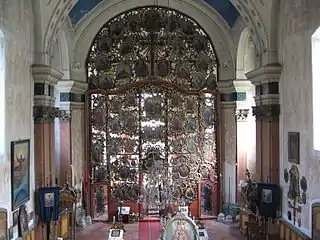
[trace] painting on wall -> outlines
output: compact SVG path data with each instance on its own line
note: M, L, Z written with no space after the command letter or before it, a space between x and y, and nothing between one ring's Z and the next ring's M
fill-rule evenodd
M23 204L30 200L30 140L21 140L19 141L11 142L11 183L12 205L12 212L18 208Z
M300 136L299 132L288 132L288 161L292 163L299 164L300 164Z

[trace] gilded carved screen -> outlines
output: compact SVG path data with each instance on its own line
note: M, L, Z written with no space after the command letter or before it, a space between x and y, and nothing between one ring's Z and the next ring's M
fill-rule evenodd
M105 24L95 38L88 56L88 78L90 90L88 94L89 104L89 127L91 143L90 163L92 183L105 182L111 186L110 197L114 200L134 201L138 199L142 188L155 185L160 188L172 186L174 199L186 198L192 200L197 199L197 183L202 179L216 180L217 169L216 144L216 74L217 64L212 44L203 30L191 19L175 11L166 8L152 7L144 7L124 13Z

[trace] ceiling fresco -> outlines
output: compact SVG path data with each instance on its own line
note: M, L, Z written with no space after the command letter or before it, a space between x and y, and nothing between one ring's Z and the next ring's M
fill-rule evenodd
M237 18L239 15L238 11L236 9L229 0L202 0L200 1L204 1L216 10L228 24L231 29L235 23ZM69 16L73 25L75 25L86 15L92 10L100 3L104 0L79 0L77 3L70 12Z

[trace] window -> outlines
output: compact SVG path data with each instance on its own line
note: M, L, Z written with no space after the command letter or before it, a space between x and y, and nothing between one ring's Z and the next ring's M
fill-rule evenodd
M5 161L5 156L5 62L4 64L5 59L4 56L5 52L4 45L5 45L3 32L0 29L0 163Z
M317 94L319 93L320 87L320 33L320 28L318 28L316 32L312 35L312 77L313 75L312 82L313 104L313 149L320 152L320 113L319 115L320 110L320 106L319 101L317 104Z

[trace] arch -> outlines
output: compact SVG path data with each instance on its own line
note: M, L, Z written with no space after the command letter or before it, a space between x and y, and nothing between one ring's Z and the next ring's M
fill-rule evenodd
M235 78L235 54L236 46L233 41L231 34L226 23L221 20L221 16L217 13L205 3L190 3L190 1L184 0L172 0L169 7L174 10L178 11L185 15L190 16L201 26L208 35L215 47L217 58L220 64L218 69L219 75L219 80L229 80ZM72 78L83 81L86 81L85 60L92 41L97 32L101 29L105 22L108 22L109 20L125 11L130 9L152 5L150 0L142 0L138 2L133 0L124 0L120 2L116 0L102 2L99 7L90 12L86 18L82 22L78 24L75 30L76 34L74 38L74 52L72 68ZM160 1L158 6L164 7L168 7L167 1Z
M216 56L209 38L199 24L183 13L166 7L146 6L131 9L121 13L103 24L92 42L86 63L88 74L90 91L87 92L89 119L97 119L88 122L89 146L87 166L92 178L92 188L106 184L110 206L120 199L136 206L141 196L148 209L152 209L157 198L164 209L172 206L172 201L187 197L191 204L197 205L199 193L198 180L203 179L209 180L218 186L220 182L218 171L219 162L216 130L217 126L216 117L217 107L216 77L217 73ZM91 207L90 212L97 216L105 203L97 197L97 207ZM209 84L205 79L214 81L214 85ZM165 201L161 201L161 196L168 196ZM200 134L207 135L197 141ZM96 202L91 198L92 206ZM124 190L129 195L122 195ZM104 146L110 146L106 151ZM154 195L151 191L158 191ZM139 191L144 192L139 196ZM117 208L110 207L113 211ZM100 196L106 196L101 192Z
M6 107L5 80L5 36L2 30L0 28L0 163L5 161L6 152L5 143L6 136L5 132L5 122L6 110L5 105Z
M238 0L229 0L235 7L243 18L248 26L250 27L250 31L255 34L253 36L256 44L261 55L269 49L269 43L265 29L265 25L251 1L245 1L245 5ZM63 24L66 18L68 18L69 13L74 6L77 2L77 0L70 0L66 1L59 1L53 11L52 16L46 28L47 28L46 33L44 39L44 50L45 52L49 50L51 46L52 39L54 35L59 29ZM124 9L131 9L131 8L154 4L155 0L147 0L133 1L126 7L128 0L123 0L121 1L105 1L100 4L103 5L109 4L111 6L118 4L122 5ZM207 4L203 1L172 0L170 3L177 4L179 5L178 11L179 10L185 9L184 5L191 5L199 9ZM207 15L208 12L213 12L213 9L207 5L207 9L203 11L199 10L203 14ZM168 0L157 0L158 4L163 6L168 5ZM89 15L92 15L91 11L86 18L82 21L86 22ZM108 17L101 22L105 22L110 17ZM211 18L213 14L209 14L209 18ZM113 14L113 11L108 12ZM203 27L205 26L199 22ZM188 15L191 16L196 16L194 15ZM210 23L209 28L210 30Z
M70 71L69 54L69 50L68 43L66 38L64 29L60 29L59 33L58 33L54 42L53 43L51 51L51 66L57 70L63 73L63 79L70 79Z
M255 46L253 42L252 36L250 32L248 27L245 27L242 31L239 40L237 52L236 74L237 79L246 79L246 78L245 74L255 69L257 64L256 50Z

